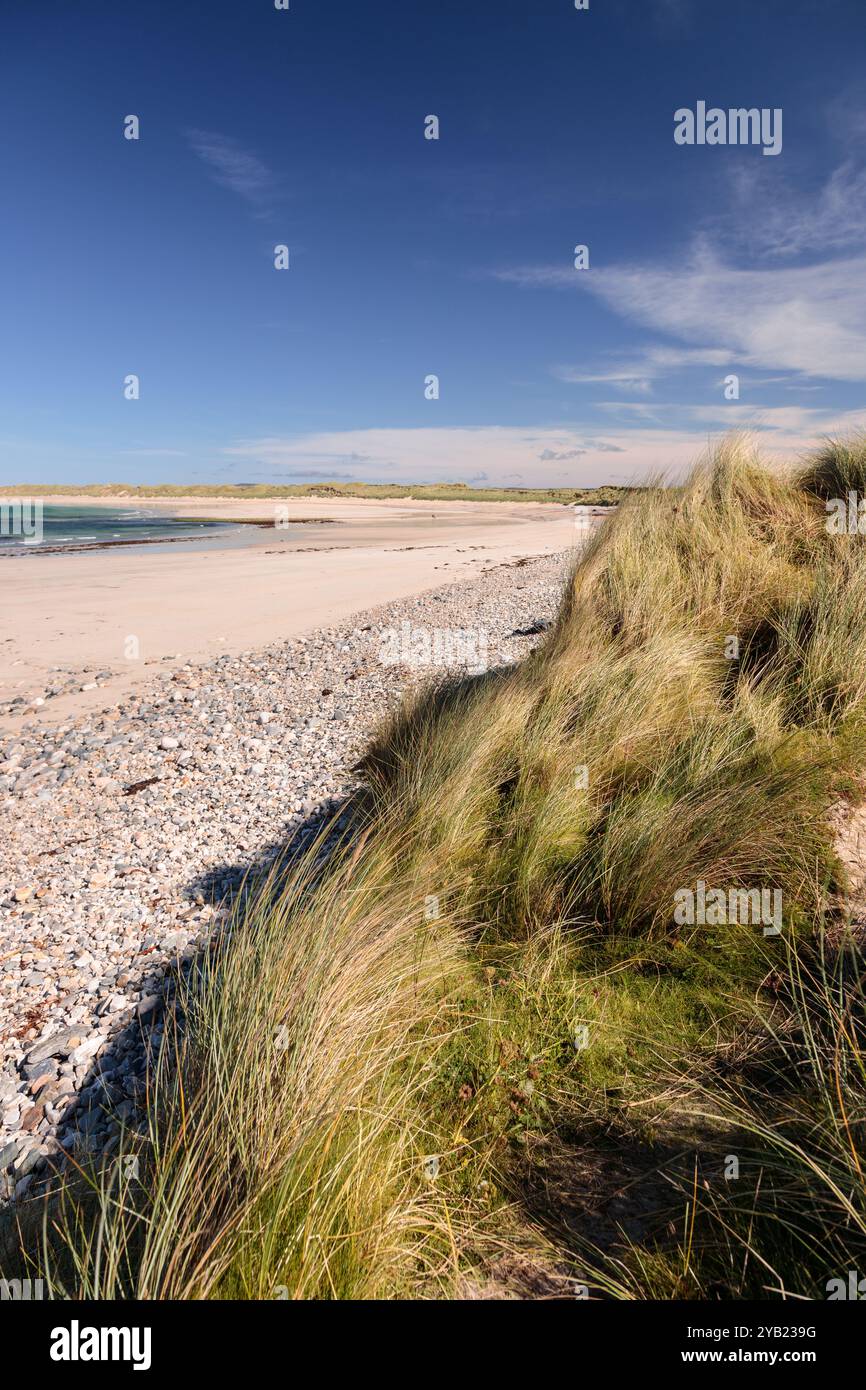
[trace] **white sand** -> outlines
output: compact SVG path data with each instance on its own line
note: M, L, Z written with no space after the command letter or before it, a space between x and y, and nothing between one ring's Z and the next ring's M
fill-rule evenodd
M565 550L576 542L574 515L568 506L527 503L373 501L350 499L134 499L135 506L160 507L178 516L272 519L276 508L288 508L289 518L331 518L340 525L313 526L298 540L277 529L262 528L245 548L168 547L114 548L81 553L0 558L3 618L0 636L0 698L29 697L51 681L50 667L79 669L89 665L111 670L115 676L104 689L56 696L40 710L39 721L56 722L81 709L114 703L168 655L184 661L249 649L335 623L354 612L469 576L491 563ZM117 498L61 498L63 504L125 505ZM139 659L127 658L130 636L138 639ZM2 727L15 730L21 719L3 719Z

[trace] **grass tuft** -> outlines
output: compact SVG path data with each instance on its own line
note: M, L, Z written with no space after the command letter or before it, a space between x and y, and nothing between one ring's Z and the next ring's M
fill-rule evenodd
M807 467L767 469L748 439L727 438L676 488L657 483L627 498L577 558L554 625L523 665L421 689L377 733L364 757L349 837L330 852L287 861L245 896L227 935L184 986L153 1073L146 1134L128 1137L141 1177L94 1165L8 1231L4 1268L41 1274L64 1297L352 1298L451 1295L543 1296L582 1280L599 1297L824 1297L825 1281L865 1259L862 948L857 930L840 935L838 901L846 886L829 814L862 775L866 706L866 551L859 535L831 535L824 501L864 485L866 441L828 444ZM677 893L699 884L730 893L781 892L783 934L765 938L760 923L686 922L676 915Z

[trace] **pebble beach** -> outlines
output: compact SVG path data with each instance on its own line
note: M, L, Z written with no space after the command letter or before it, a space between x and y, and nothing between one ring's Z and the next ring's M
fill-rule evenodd
M466 579L352 615L338 626L202 661L172 659L112 705L110 673L97 668L63 671L57 690L76 683L97 702L56 724L28 718L0 738L0 797L6 829L0 853L0 1195L5 1200L26 1198L70 1154L116 1151L126 1130L141 1125L147 1059L162 1037L164 1007L179 968L203 949L226 918L231 895L247 871L272 862L289 839L311 836L354 786L351 769L377 724L411 683L438 673L422 660L407 665L382 662L384 631L479 633L489 668L521 660L536 643L555 613L572 551L500 562ZM37 698L49 705L50 689Z

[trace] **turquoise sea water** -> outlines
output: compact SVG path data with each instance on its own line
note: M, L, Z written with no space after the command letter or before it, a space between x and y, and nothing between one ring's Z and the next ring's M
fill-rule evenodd
M96 507L46 504L42 506L41 524L30 499L0 499L0 551L37 551L43 548L59 546L66 548L115 542L141 542L201 537L224 532L232 523L177 519L166 515L163 511L144 507ZM39 536L41 530L41 540L29 539Z

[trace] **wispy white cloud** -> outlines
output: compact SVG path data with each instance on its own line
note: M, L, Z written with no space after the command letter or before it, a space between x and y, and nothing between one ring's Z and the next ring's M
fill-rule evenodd
M766 257L793 258L816 252L825 256L853 248L862 249L866 243L866 165L852 158L834 170L824 184L808 197L779 175L775 177L765 162L734 165L731 170L732 209L724 224L726 242L735 241L753 253Z
M853 382L866 381L866 161L851 155L816 189L793 183L761 162L734 167L725 208L714 208L686 251L663 261L597 267L583 273L558 265L517 266L493 272L500 279L528 289L566 289L592 293L625 319L669 336L688 348L655 346L629 353L621 362L584 369L554 369L554 374L567 381L610 383L618 389L648 396L657 377L684 366L732 364L795 374L798 382L818 379ZM831 127L842 138L852 130L866 130L866 109L859 94L847 93L833 104Z
M370 481L466 481L483 475L491 485L504 484L583 486L612 482L639 481L660 472L681 474L705 448L709 437L735 427L761 430L762 447L771 458L790 458L828 434L847 433L866 424L866 411L837 413L808 408L752 408L722 403L717 406L656 406L643 402L610 402L611 415L620 412L620 420L610 428L561 426L534 428L490 426L358 430L241 440L221 450L238 480L250 476L251 471L265 466L274 481L282 471L295 477L335 477L351 463L349 477Z
M246 149L235 139L217 132L192 129L185 133L193 151L208 167L215 182L240 196L260 215L267 212L278 191L278 179L268 166L254 153Z
M553 368L552 374L561 381L573 384L609 384L620 390L648 395L652 389L651 378L644 369L644 365L636 361L589 372L577 367L560 366Z
M556 366L551 371L558 380L576 384L608 383L619 389L647 395L651 393L654 379L677 369L707 366L725 366L731 362L732 354L724 349L698 348L676 348L654 345L642 349L627 361L599 367L592 371L576 366Z
M353 477L373 481L465 481L483 474L491 484L519 480L532 485L610 480L614 465L624 481L631 474L632 460L624 457L612 465L612 455L626 454L626 442L598 430L580 430L570 427L533 428L482 426L474 427L424 427L401 429L372 429L312 434L291 438L270 437L238 441L221 452L241 469L246 464L290 471L300 475L351 465Z
M866 424L866 407L859 411L829 411L823 408L798 406L758 406L721 399L716 403L698 405L674 402L604 401L597 403L597 408L609 416L683 429L692 426L702 426L714 432L733 430L775 434L781 445L792 444L796 447L827 434L845 434L863 429Z
M804 267L742 269L726 263L706 243L699 243L684 265L643 264L606 268L586 273L547 266L519 268L495 272L499 278L522 286L579 290L592 293L625 318L693 344L704 345L709 341L736 356L741 363L843 381L866 381L866 254Z
M699 252L681 270L646 266L603 271L589 287L620 314L697 344L708 338L725 346L746 364L798 372L806 376L851 381L866 381L866 256L830 261L810 267L751 270L725 265L712 251Z

